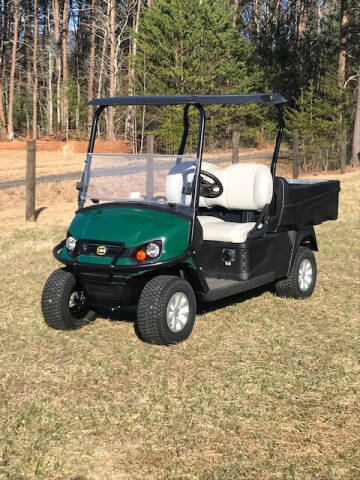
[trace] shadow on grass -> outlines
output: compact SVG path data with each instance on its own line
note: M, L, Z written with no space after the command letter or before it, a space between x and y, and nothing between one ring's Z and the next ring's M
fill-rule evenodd
M99 312L99 316L108 320L112 322L134 322L136 318L136 305L128 305L130 306L125 306L111 310L103 310Z
M205 302L198 302L196 315L203 315L236 304L240 304L250 299L260 296L269 291L273 291L271 284L259 288L231 296L211 302L203 303ZM136 318L136 311L137 309L136 305L130 305L112 310L104 310L99 312L99 317L106 319L112 322L134 322Z
M223 308L236 304L240 304L244 302L253 298L258 297L269 291L272 293L273 289L272 285L266 285L252 290L237 294L214 301L210 302L202 303L204 302L198 302L197 315L203 315L217 310Z
M46 207L41 207L35 210L35 221L37 220L43 210L44 212L44 210L48 208Z

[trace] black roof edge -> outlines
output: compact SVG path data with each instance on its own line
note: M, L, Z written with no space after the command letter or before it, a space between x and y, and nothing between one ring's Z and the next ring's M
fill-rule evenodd
M223 105L234 105L250 103L258 103L264 105L276 105L286 103L286 99L279 93L262 93L258 94L247 94L239 95L235 94L223 95L172 95L150 96L124 96L92 99L87 105L107 106L126 105L182 105L191 104L212 105L216 104Z

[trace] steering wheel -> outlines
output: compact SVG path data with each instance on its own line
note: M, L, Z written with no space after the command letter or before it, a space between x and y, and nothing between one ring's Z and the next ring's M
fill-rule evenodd
M167 199L167 197L162 195L160 195L153 197L152 200L155 201L166 201Z
M200 196L207 198L216 198L220 196L223 192L223 186L220 180L216 176L209 172L201 169L200 174L200 186L199 190ZM206 179L212 180L210 181Z

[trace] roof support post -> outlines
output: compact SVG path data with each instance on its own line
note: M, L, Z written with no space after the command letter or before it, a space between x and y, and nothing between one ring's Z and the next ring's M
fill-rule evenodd
M93 152L95 141L98 123L99 118L101 113L106 108L103 104L97 108L94 114L90 135L86 158L84 164L80 182L77 185L77 189L79 190L78 201L78 209L83 208L86 200L86 195L89 181L91 158Z
M206 119L205 111L203 105L199 104L194 105L199 110L200 118L200 123L198 133L198 137L197 158L196 167L194 177L195 183L193 186L193 195L191 205L193 208L193 217L191 229L190 242L190 246L192 245L195 225L195 220L197 213L199 204L200 186L200 175L204 143L204 139Z
M276 104L276 106L278 117L278 130L277 134L275 147L272 160L271 167L271 173L273 178L275 178L276 172L276 168L280 149L283 133L285 126L283 115L283 108L282 104Z
M183 113L183 126L184 126L181 143L178 151L178 155L183 155L185 148L188 135L189 127L189 120L188 111L189 113L190 104L186 104L184 108Z
M105 105L100 105L102 106L98 107L94 114L93 120L91 128L90 136L87 153L89 154L93 153L93 151L96 135L97 130L98 122L100 115L105 108Z

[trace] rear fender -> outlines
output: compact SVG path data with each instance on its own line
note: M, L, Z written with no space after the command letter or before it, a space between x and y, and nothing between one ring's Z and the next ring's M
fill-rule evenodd
M289 265L288 276L292 266L295 255L299 246L303 246L309 248L314 251L318 251L318 246L315 232L313 226L308 226L301 230L295 232L294 244L293 246L292 257Z
M294 251L300 246L304 246L309 248L314 251L318 251L318 246L315 232L313 226L308 226L300 231L296 232Z

